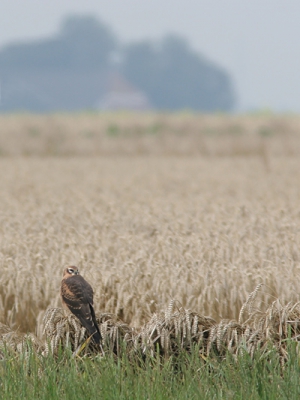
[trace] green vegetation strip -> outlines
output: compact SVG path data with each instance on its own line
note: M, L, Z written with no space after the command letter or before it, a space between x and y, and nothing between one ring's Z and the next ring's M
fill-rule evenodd
M253 359L246 353L235 358L228 353L222 358L213 357L205 359L199 356L199 350L196 346L191 353L182 352L176 362L172 358L164 359L157 357L148 358L146 362L141 360L133 363L125 356L116 360L113 356L89 358L73 358L72 353L67 350L60 351L57 358L50 355L43 357L37 356L36 352L28 350L17 357L8 351L0 361L0 391L1 399L124 399L262 399L298 399L300 395L300 368L295 343L289 342L287 347L289 356L286 364L282 367L277 353L273 349L263 355L257 352Z

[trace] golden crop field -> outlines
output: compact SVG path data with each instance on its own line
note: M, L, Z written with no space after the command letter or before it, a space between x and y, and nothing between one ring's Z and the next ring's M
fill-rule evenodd
M174 299L184 307L217 320L224 318L238 318L242 304L259 283L264 284L257 295L256 307L264 309L277 297L283 303L299 301L300 294L300 118L295 116L202 116L187 114L167 115L90 114L37 116L25 115L1 115L0 123L0 321L21 332L31 331L41 336L41 322L47 307L60 307L60 284L63 267L76 264L95 290L95 311L113 313L132 326L138 327L150 319L152 313L162 310Z

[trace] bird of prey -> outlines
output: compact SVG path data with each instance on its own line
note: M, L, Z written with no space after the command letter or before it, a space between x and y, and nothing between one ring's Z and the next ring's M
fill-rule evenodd
M79 320L92 337L95 344L100 344L101 339L101 334L97 324L93 304L93 290L91 286L79 273L78 267L70 266L65 269L63 273L63 278L61 284L61 295L63 306L70 310Z

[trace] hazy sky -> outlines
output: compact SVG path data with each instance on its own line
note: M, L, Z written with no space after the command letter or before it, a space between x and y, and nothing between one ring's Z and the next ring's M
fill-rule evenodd
M93 14L109 25L123 42L145 39L158 39L168 33L176 33L186 37L194 49L227 69L233 77L239 101L238 108L242 110L257 108L270 108L274 110L300 112L300 0L100 0L0 0L0 46L15 41L22 41L51 35L58 31L62 18L71 13Z

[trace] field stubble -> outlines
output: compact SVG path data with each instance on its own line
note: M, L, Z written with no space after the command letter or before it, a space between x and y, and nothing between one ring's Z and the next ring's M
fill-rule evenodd
M128 151L110 151L106 157L96 157L92 150L86 152L94 157L86 157L75 138L68 150L56 143L56 154L36 150L36 155L45 157L27 157L35 152L27 148L27 127L23 132L23 142L18 144L21 156L0 158L1 189L0 194L0 321L22 332L32 331L42 336L42 319L47 308L60 306L59 292L62 268L67 265L78 265L83 275L94 287L96 312L112 313L132 326L139 327L175 299L184 307L217 320L223 318L238 319L242 304L259 283L263 284L255 304L258 309L265 309L277 296L283 303L299 301L300 288L299 280L300 266L300 176L299 137L294 133L287 137L279 132L272 136L242 134L235 143L234 135L209 137L210 155L187 150L178 155L182 138L161 150L161 136L151 142L152 151L137 151L135 137L121 138L114 148L131 149L133 156L128 158ZM194 138L195 133L187 131L186 149L195 141L207 139ZM256 145L249 148L249 140ZM122 141L127 141L126 147L122 147ZM6 156L13 155L6 150Z

